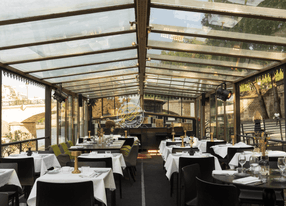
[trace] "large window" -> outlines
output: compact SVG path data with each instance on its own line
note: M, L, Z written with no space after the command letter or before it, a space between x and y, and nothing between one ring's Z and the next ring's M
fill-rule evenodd
M5 73L5 76L2 72L2 135L2 143L6 143L25 140L38 138L45 137L45 86L38 86L34 85L34 82L25 79L21 79L17 76L10 74ZM5 156L11 154L20 152L20 145L16 145L14 146L3 147L3 155ZM38 143L38 150L45 150L45 141L41 139ZM31 146L34 150L36 147L36 142L31 142L29 146ZM25 151L28 146L25 142L21 149Z

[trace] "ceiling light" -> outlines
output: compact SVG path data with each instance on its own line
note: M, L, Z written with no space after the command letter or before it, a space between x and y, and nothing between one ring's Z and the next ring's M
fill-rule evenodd
M132 42L132 46L136 46L136 43L134 42Z

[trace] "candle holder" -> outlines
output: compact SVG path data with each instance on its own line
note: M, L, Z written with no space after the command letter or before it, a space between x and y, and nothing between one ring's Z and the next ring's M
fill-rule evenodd
M182 143L181 147L185 147L184 142L184 136L181 136L182 142Z
M187 137L186 132L188 131L184 130L184 137L186 138Z
M81 153L81 151L71 151L71 155L75 157L74 168L75 169L71 172L74 174L78 174L82 172L78 169L78 157Z
M193 138L194 137L190 136L190 145L191 149L193 145Z
M125 130L125 138L127 138L127 130Z
M91 131L88 131L88 137L90 140L91 136L90 135Z
M233 147L235 143L235 140L234 135L231 135L232 143Z
M210 133L211 138L210 141L213 142L214 142L213 135L213 133Z

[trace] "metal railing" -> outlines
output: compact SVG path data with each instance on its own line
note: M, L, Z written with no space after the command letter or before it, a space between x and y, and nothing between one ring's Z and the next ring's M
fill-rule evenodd
M25 143L32 142L36 141L36 151L38 151L38 140L41 140L46 139L51 137L40 137L42 138L37 138L31 139L20 141L5 143L1 144L1 146L2 148L8 146L12 145L16 145L18 144L20 145L19 149L21 153L22 151L22 144Z

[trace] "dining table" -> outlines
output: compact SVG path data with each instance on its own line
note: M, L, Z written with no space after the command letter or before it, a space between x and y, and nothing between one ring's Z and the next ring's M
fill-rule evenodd
M198 144L198 147L201 152L207 152L207 142L209 142L212 140L208 139L202 139L204 140L200 140ZM213 142L222 142L225 140L220 140L214 139Z
M229 143L225 144L221 144L212 146L211 148L213 149L214 153L223 158L225 158L227 156L228 152L228 148L253 148L253 146L252 145L248 145L243 142L238 142L233 145Z
M111 144L110 145L105 143L99 144L96 142L89 142L76 144L75 146L72 146L68 149L71 151L83 151L81 152L87 151L91 151L108 150L120 150L124 144L125 140L118 140L116 141L115 141Z
M23 153L19 154L14 154L4 158L11 158L9 159L18 158L16 159L23 158L28 158L32 157L34 160L35 171L36 173L40 173L40 177L41 176L47 172L49 168L54 167L61 167L59 162L54 154L44 154L32 153L31 157L30 155L29 157L26 153Z
M231 170L213 171L212 177L217 181L223 183L236 185L239 188L259 189L263 190L266 195L265 196L265 201L270 202L269 206L275 205L270 203L272 201L274 202L271 195L267 195L271 190L274 192L273 190L281 190L286 189L286 181L280 182L281 175L278 169L270 169L270 174L266 182L262 182L259 178L257 174L256 175L249 173L245 173L249 175L250 176L239 176L236 171Z
M214 156L210 154L204 153L196 153L192 156L187 153L178 153L174 154L170 154L168 157L164 166L166 170L166 175L169 180L171 180L172 173L179 172L179 159L180 157L197 158L210 157L214 157L214 161L215 169L217 170L221 170L221 167L219 162L217 158L217 157Z
M103 203L107 206L106 188L110 189L111 191L115 191L116 188L112 170L111 168L89 168L89 171L87 172L76 174L72 174L72 168L66 172L61 169L57 170L52 170L48 172L44 175L38 178L33 186L30 194L27 200L27 204L30 206L36 206L37 186L37 181L56 183L73 183L78 182L93 181L94 197L95 199ZM115 199L113 199L112 204L115 205ZM115 198L115 195L112 197Z
M111 157L112 159L112 163L113 173L115 173L119 174L123 176L123 170L121 170L126 168L126 164L123 155L120 153L113 153L109 154L103 153L96 153L93 152L89 153L84 153L77 157L84 158L98 158Z

